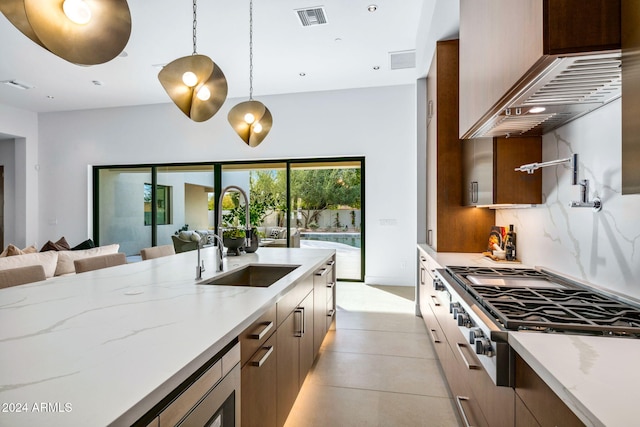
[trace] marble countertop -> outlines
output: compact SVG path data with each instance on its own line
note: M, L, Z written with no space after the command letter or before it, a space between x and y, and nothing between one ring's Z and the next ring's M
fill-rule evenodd
M509 334L509 343L543 380L587 426L629 426L638 424L638 420L636 387L640 382L640 370L635 366L640 358L640 343L639 339L524 332L514 332Z
M333 250L311 249L261 248L256 253L224 258L224 272L254 263L301 266L268 288L255 288L197 285L195 280L196 252L189 252L71 276L52 278L47 281L0 290L0 425L23 426L48 425L80 426L95 425L130 425L253 322L265 308L274 303L310 271L315 270L334 254ZM214 247L201 251L205 264L204 280L220 274L214 272Z
M639 339L530 332L513 332L508 334L509 344L584 423L589 426L625 426L637 424L636 399L634 389L640 382L640 371L634 366L640 359L640 343ZM501 264L476 253L444 253L436 252L426 244L418 244L418 248L433 259L442 267L446 265L529 267L523 264Z

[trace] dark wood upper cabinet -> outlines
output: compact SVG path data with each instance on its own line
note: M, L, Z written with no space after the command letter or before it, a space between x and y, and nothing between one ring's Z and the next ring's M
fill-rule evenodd
M541 73L549 73L550 67L558 58L614 51L621 48L621 35L620 31L621 11L620 0L460 0L460 109L459 138L469 138L483 136L504 136L497 133L488 134L481 126L492 120L526 91ZM545 120L544 128L540 124L538 136L562 122L557 118ZM512 136L521 134L513 132Z
M640 189L640 51L640 0L622 0L622 113L622 194L640 194Z

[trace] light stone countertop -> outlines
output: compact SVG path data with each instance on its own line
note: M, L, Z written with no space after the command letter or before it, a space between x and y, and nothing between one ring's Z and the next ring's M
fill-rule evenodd
M638 424L637 403L635 388L640 382L640 370L636 366L640 360L640 339L529 332L509 332L509 344L587 426L629 426ZM501 264L474 253L442 253L436 252L426 244L418 244L418 248L433 259L442 267L449 265L483 266L528 267L523 264Z
M49 426L130 425L253 322L261 313L294 286L302 277L318 268L334 254L334 250L312 249L260 248L256 253L224 258L224 272L252 263L302 266L267 288L195 285L196 252L189 252L71 276L52 278L47 281L0 290L0 426ZM206 267L203 280L222 273L214 273L214 247L201 251Z
M638 411L637 386L640 382L640 371L636 365L640 359L640 343L639 339L524 332L509 333L509 344L584 423L588 426L627 426L638 425Z

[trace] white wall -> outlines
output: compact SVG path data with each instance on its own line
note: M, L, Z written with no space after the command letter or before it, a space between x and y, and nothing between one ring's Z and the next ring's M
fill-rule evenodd
M368 283L414 285L414 273L416 210L416 92L415 85L272 96L261 98L274 115L274 126L266 140L257 148L249 148L233 131L226 119L228 110L241 100L227 100L220 112L206 123L193 123L172 104L41 114L39 118L40 142L40 206L46 206L39 214L39 239L44 241L64 235L69 241L83 241L87 236L88 184L87 165L93 165L299 158L341 156L365 156L366 204L366 279Z
M37 114L17 109L0 104L0 133L15 138L14 151L15 206L13 206L15 216L13 235L15 240L11 242L22 248L31 244L43 244L44 242L38 240L38 191L38 118Z
M599 286L628 295L640 298L640 195L621 195L621 103L620 99L543 137L543 157L545 161L568 157L575 152L579 155L579 179L588 179L591 187L590 199L597 194L603 200L603 210L597 213L588 208L569 208L569 201L578 199L578 186L572 186L569 166L543 168L543 194L547 203L536 208L498 211L496 220L499 225L516 224L519 257L527 264L545 266Z
M4 237L5 247L10 243L15 242L15 209L16 205L15 194L15 174L14 170L15 164L15 141L12 139L0 140L0 165L4 166L4 205L3 209L4 229Z

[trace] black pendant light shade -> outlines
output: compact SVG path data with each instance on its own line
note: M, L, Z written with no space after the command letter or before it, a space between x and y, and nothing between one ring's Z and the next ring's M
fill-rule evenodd
M72 63L82 65L92 65L101 64L109 61L121 53L128 42L131 31L131 17L128 5L126 0L0 0L0 10L14 26L33 41L54 54Z

